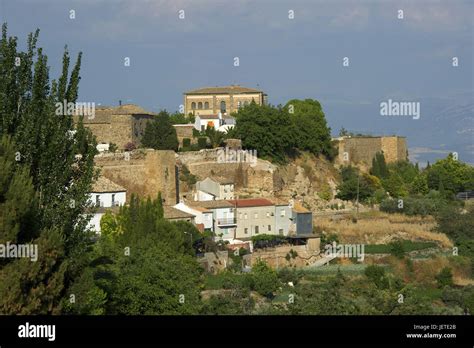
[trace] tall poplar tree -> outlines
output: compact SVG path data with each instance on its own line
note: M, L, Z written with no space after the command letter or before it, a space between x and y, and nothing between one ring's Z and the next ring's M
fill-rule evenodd
M81 52L69 76L70 57L66 46L64 51L62 73L58 80L50 81L47 57L37 45L39 31L29 34L26 52L17 51L17 38L7 36L7 24L3 24L0 42L0 136L8 136L11 142L8 148L15 153L15 165L27 170L35 193L32 207L20 207L29 214L30 230L19 230L23 235L21 242L38 244L39 259L35 263L25 260L9 259L0 264L0 314L21 314L56 313L60 312L60 301L71 281L80 271L84 265L83 256L89 245L89 235L85 232L88 218L84 215L93 178L96 174L93 164L96 143L94 137L80 122L74 127L72 115L56 113L56 103L75 103L77 99L81 58ZM6 236L4 240L15 242L16 231L11 231L12 225L4 225L2 233ZM4 186L3 191L8 192L12 183L5 180L3 171L0 181ZM25 190L21 195L27 195L29 191ZM9 201L7 195L2 200Z

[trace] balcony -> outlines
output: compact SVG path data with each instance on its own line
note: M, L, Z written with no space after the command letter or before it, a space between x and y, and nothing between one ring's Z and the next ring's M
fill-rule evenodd
M219 226L229 226L236 225L236 218L222 218L220 219L216 219L218 227Z

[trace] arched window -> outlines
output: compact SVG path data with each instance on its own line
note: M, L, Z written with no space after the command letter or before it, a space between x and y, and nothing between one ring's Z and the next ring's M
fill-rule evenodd
M209 102L205 102L204 105L204 109L209 109Z
M203 103L202 102L198 102L198 109L202 109L203 105Z
M191 109L195 110L196 108L196 104L197 103L193 102L191 104Z
M220 104L220 111L223 113L227 112L226 111L226 103L225 101L221 101Z

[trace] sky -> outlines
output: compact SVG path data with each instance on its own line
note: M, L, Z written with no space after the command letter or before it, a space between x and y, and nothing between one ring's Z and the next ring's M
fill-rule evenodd
M161 110L176 111L183 102L183 92L200 87L235 84L261 89L267 93L270 104L285 104L288 100L310 98L320 100L334 136L342 126L350 131L376 135L400 134L407 137L411 159L422 164L440 158L453 151L458 152L461 160L474 164L474 1L446 0L411 1L273 0L152 0L0 0L0 21L8 23L8 33L19 38L20 46L24 48L27 34L39 27L40 31L39 46L43 47L49 58L51 79L58 76L65 44L73 55L83 52L79 101L115 106L119 102L137 104L153 112ZM380 103L389 101L420 103L420 118L380 115ZM126 56L130 59L130 67L124 64ZM453 57L457 57L457 66L453 66ZM237 56L240 65L234 65ZM346 56L349 64L343 65Z

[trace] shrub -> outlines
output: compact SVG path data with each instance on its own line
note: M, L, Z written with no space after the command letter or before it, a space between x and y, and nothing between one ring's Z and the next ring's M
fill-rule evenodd
M183 138L183 147L185 148L189 148L191 145L191 139L189 138Z
M133 142L128 142L125 146L125 148L124 146L125 151L131 151L136 149L136 144Z
M436 278L439 287L442 288L446 286L452 286L453 284L453 277L451 269L448 267L444 267L438 275L436 275L435 280Z
M403 213L407 215L419 215L423 216L430 215L434 214L441 210L446 205L446 201L440 198L434 198L428 196L424 197L403 197L403 204L402 208L399 208L399 203L398 199L386 199L381 202L380 206L380 210L385 212L392 213Z
M110 143L109 146L109 152L115 153L116 152L118 148L116 144L114 143Z
M198 148L201 149L205 149L207 146L207 138L205 137L199 137L198 140Z
M263 296L271 298L273 297L273 292L277 290L280 284L278 277L275 271L268 266L263 260L258 260L252 268L253 289Z
M402 259L404 256L405 252L404 247L402 241L395 241L390 243L390 253L394 256L400 259Z
M385 273L385 269L381 266L375 265L370 265L365 269L364 273L370 281L371 280L378 288L383 289L385 289L389 287L389 282L387 277Z

